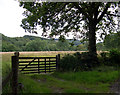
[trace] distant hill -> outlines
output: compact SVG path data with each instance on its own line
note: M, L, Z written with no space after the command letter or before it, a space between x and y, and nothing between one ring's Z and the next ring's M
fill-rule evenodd
M56 46L59 41L59 39L53 39L55 40L40 37L26 35L22 37L8 37L2 34L1 33L2 37L2 51L26 51L26 45L30 42L35 41L39 41L37 42L42 41L44 42L45 41L51 45L50 47L52 47L52 43L54 46L56 43ZM75 40L77 41L74 41L74 46L77 46L81 44L79 40ZM68 39L65 40L69 43L73 41L74 40ZM58 48L60 47L55 47ZM65 43L64 45L66 45ZM59 48L58 50L60 50Z

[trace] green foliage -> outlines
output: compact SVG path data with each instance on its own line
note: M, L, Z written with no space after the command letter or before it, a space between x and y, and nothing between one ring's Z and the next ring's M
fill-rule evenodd
M88 50L87 49L87 48L84 44L81 44L77 45L77 50L84 51Z
M101 50L103 51L106 50L105 45L104 47L104 43L100 42L102 43L97 43L96 46L98 51Z
M91 57L88 52L84 52L81 54L78 52L76 52L76 53L72 55L68 54L63 57L60 61L59 66L60 71L78 71L80 70L85 71L93 69L91 68L94 67L94 64L92 64Z
M91 71L87 71L79 72L81 71L77 72L64 72L62 73L58 72L53 74L53 75L58 77L59 78L65 79L66 80L75 81L79 83L94 84L101 83L99 82L107 83L105 82L111 83L113 79L114 79L114 80L118 78L118 71L116 70L117 71L112 70L111 72L111 69L108 67L107 66L108 70L107 72L102 71L100 72L95 70ZM105 66L101 67L104 68L104 67ZM98 67L97 69L99 69Z
M67 40L63 42L62 41L58 41L56 44L58 51L63 50L63 51L66 50L66 51L69 50L70 46L68 41Z
M22 7L27 10L24 13L25 17L26 16L22 21L22 22L21 26L27 31L32 33L33 32L34 32L37 25L40 25L43 30L43 36L49 35L49 33L46 32L49 30L50 30L50 38L51 37L55 35L60 35L60 39L63 40L65 39L65 36L66 35L69 35L68 32L74 32L73 36L74 36L75 39L78 38L76 33L78 32L82 34L83 35L79 37L85 39L89 37L85 35L87 34L80 29L81 25L82 25L84 29L89 29L89 26L94 26L95 30L103 29L104 30L108 27L110 31L113 28L111 24L112 23L114 23L113 18L111 15L106 15L105 17L105 14L110 14L110 12L108 9L109 7L114 6L113 9L117 6L117 3L109 3L95 2L84 3L80 2L66 2L68 3L62 2L44 2L40 3L34 2L20 2L20 7ZM103 35L108 31L104 31L103 31L104 32L100 34ZM85 22L84 24L80 24L84 21ZM104 22L104 26L103 24ZM96 30L95 32L97 32ZM64 35L62 34L66 34ZM112 27L109 27L110 26ZM88 35L88 32L87 33Z
M105 65L112 66L116 66L120 65L120 51L119 51L115 49L112 49L114 50L110 50L109 52L102 52L100 55L102 56L100 57L99 58L100 63Z
M101 55L98 57L100 64L101 65L110 65L109 62L109 53L107 52L103 52L99 54Z
M8 52L9 51L14 51L21 50L19 48L14 45L7 42L4 42L3 40L2 45L2 51Z
M109 52L104 52L100 53L100 56L98 58L98 63L94 64L93 60L91 56L93 55L89 54L89 52L84 52L80 54L81 53L76 53L72 55L68 54L63 57L60 61L59 66L59 70L62 71L80 71L78 70L83 71L93 70L95 67L98 67L102 65L105 66L103 65L110 66L116 66L120 65L120 51L116 50L112 50Z
M120 33L119 32L117 33L113 33L106 36L104 42L105 47L107 50L116 49L120 50Z
M47 42L46 41L34 40L29 42L26 44L26 50L29 51L46 51L44 50L49 51L47 47Z
M29 36L27 35L23 37L15 37L13 38L7 37L3 35L2 36L2 50L3 52L16 51L73 51L80 50L84 50L85 45L82 45L79 40L75 41L75 44L72 46L69 44L71 40L60 41L57 39L54 40L50 39L40 38L42 37ZM81 47L79 48L78 44L79 45L80 43Z
M97 43L96 46L97 46L97 50L108 51L108 50L115 49L120 50L120 33L119 32L117 33L113 33L106 35L103 41L104 42Z
M109 54L110 60L111 63L116 64L120 66L120 51L119 51L115 49L111 50Z
M71 55L67 54L69 55L63 56L65 57L60 60L60 64L58 65L60 70L63 71L69 71L74 70L77 65L75 56Z

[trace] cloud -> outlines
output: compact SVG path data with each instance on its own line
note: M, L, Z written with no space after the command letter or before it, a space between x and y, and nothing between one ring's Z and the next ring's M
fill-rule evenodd
M0 0L0 24L1 30L0 28L0 33L2 33L7 36L11 37L22 36L30 33L25 33L24 29L23 29L20 27L21 21L23 17L22 14L24 10L23 8L19 7L19 2L12 0Z

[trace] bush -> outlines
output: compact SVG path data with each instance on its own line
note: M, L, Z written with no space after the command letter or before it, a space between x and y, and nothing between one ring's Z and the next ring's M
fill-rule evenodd
M111 50L110 49L109 55L110 61L111 63L116 65L120 65L120 51L119 51L115 49Z
M81 54L78 52L76 53L72 54L74 55L68 55L70 54L65 55L60 61L59 66L59 70L62 71L77 71L81 70L84 71L91 70L92 66L91 61L91 57L90 57L88 52L85 52Z
M67 54L67 55L64 56L60 61L59 67L60 71L70 71L74 69L76 65L76 60L74 56L72 55Z
M104 52L100 54L101 56L99 59L100 63L108 66L115 66L120 65L120 51L119 51L115 49L112 49L114 50L110 50L107 54L107 52Z
M99 61L101 65L108 65L109 61L109 53L107 52L104 52L100 53ZM110 64L109 63L109 65L110 65Z
M104 52L100 54L101 56L99 58L99 62L96 62L98 61L91 59L94 57L92 57L93 55L88 52L84 52L80 54L81 53L77 52L72 55L68 54L61 59L59 65L58 63L59 67L59 70L62 71L80 71L78 70L84 71L88 71L93 69L93 67L97 67L103 64L103 65L112 66L116 66L120 65L120 51L114 50L109 51L111 52Z

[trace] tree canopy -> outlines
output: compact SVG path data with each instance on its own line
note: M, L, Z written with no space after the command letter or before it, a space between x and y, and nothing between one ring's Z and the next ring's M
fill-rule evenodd
M90 54L92 54L94 59L95 59L96 53L96 33L99 32L101 37L109 32L113 31L113 30L115 26L115 22L113 16L117 15L116 14L115 11L117 4L118 3L114 3L108 2L109 3L97 2L55 2L44 2L40 3L32 2L21 2L19 5L27 10L23 14L27 17L22 20L22 24L21 25L26 31L36 33L35 29L39 26L43 29L43 36L47 36L48 33L49 35L48 31L50 31L50 33L49 37L53 37L54 36L59 35L61 40L66 38L65 37L64 35L65 35L69 36L69 32L70 34L71 32L75 39L79 38L83 38L88 39L89 43L89 47L88 47ZM108 9L111 8L112 8L112 10ZM102 31L97 31L100 30Z

